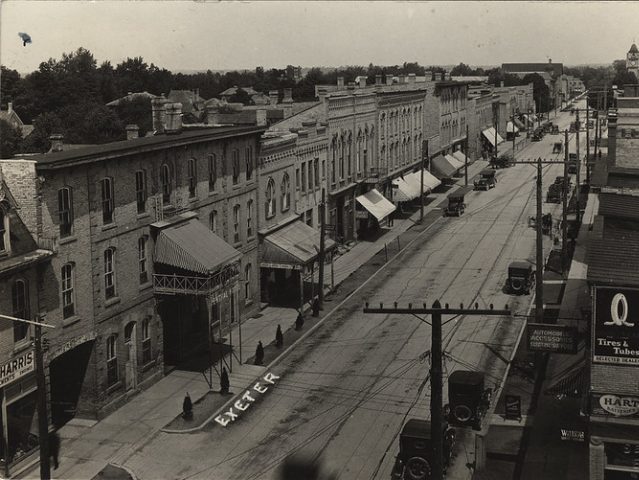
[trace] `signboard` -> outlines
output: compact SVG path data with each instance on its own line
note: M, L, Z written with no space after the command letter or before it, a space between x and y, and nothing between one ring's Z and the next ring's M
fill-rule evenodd
M595 303L593 337L593 361L600 363L622 364L629 365L639 365L639 289L604 287L595 287Z
M529 351L571 354L577 354L578 341L577 328L559 325L529 323L527 326L527 347Z
M367 219L369 215L368 211L355 210L355 217L358 219Z
M505 418L510 419L521 420L521 397L516 395L505 395Z
M92 331L79 336L74 338L70 340L59 346L54 350L45 354L45 359L51 360L84 343L88 341L94 340L97 336L96 332Z
M601 415L621 417L639 417L639 396L631 396L608 394L591 393L591 400L592 414L597 415Z
M29 373L34 371L35 365L34 350L29 350L22 353L11 360L0 366L0 388L24 376Z
M585 431L581 430L577 430L565 429L561 428L560 431L560 437L562 441L568 441L585 442Z

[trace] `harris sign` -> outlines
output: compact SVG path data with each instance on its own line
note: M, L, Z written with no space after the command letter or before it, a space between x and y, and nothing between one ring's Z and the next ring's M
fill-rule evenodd
M595 304L593 338L593 362L604 363L634 365L639 365L639 289L604 287L595 287Z

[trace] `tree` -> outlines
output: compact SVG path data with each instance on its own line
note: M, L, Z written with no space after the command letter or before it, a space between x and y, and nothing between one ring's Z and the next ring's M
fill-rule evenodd
M33 121L33 130L25 140L23 147L23 151L30 153L45 153L50 149L51 145L49 138L50 135L63 133L63 127L60 118L54 113L45 112L37 116Z
M468 76L475 75L475 71L470 67L464 63L460 63L460 64L452 68L450 72L451 76Z
M2 92L2 108L6 108L8 102L12 102L17 96L21 87L21 78L19 73L15 70L0 66L0 92Z
M0 119L0 158L7 159L12 158L15 153L19 152L22 139L20 128L16 128L4 119Z
M229 102L234 103L241 103L244 105L250 105L253 103L251 98L249 94L245 90L240 87L236 91L229 99Z
M127 99L120 102L120 103L115 109L116 114L123 125L134 124L139 127L139 136L145 136L145 134L152 129L152 111L151 100L147 98L136 98L132 100Z
M548 112L552 107L550 96L550 90L545 81L539 74L527 74L523 79L524 84L533 83L533 97L537 108L537 112Z

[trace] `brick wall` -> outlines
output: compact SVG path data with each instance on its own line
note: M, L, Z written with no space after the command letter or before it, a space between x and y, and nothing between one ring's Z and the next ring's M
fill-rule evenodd
M39 231L38 208L37 210L38 196L38 190L36 170L36 162L32 160L21 160L4 160L0 161L0 168L5 181L9 187L14 198L17 204L15 208L24 223L36 238Z

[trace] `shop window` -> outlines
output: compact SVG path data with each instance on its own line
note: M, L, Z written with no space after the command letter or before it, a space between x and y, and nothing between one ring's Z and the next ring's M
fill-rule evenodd
M246 177L247 181L251 179L254 166L253 151L253 150L252 146L247 146L245 151L246 171Z
M266 218L269 219L275 216L276 208L276 202L275 183L273 179L270 177L267 183L266 194L266 199L265 208Z
M109 248L104 251L104 278L105 294L105 298L108 299L112 298L116 296L115 271L115 249Z
M150 328L151 318L145 318L142 323L142 361L144 365L152 361L151 339L150 332Z
M9 247L10 243L9 244L8 220L7 216L0 205L0 253L4 253L9 251Z
M5 424L1 414L0 416L0 423L6 425L8 437L7 453L0 447L1 458L8 463L16 462L35 451L39 445L38 438L33 432L33 426L37 424L37 392L33 391L24 395L19 391L11 391L13 386L25 391L28 387L27 382L15 382L9 387L5 387L5 397L15 396L20 395L20 398L7 403L6 408L7 420Z
M62 294L63 318L69 318L75 315L74 277L74 271L73 264L69 263L63 266L61 270L61 288Z
M252 268L250 263L246 265L245 270L244 290L245 296L245 300L246 302L250 301L251 297L251 274L252 274L251 270Z
M106 355L107 377L107 386L109 387L117 383L118 379L117 345L117 335L113 334L107 338L106 347Z
M139 276L139 280L140 284L144 284L148 282L147 260L146 245L146 238L141 236L138 240L138 254Z
M197 185L197 164L195 159L191 158L188 162L188 177L189 197L193 199L196 195Z
M137 213L140 214L145 212L146 208L147 193L146 180L146 170L140 170L135 172L136 194Z
M102 210L103 224L109 224L113 222L114 206L114 196L113 179L108 177L101 180L101 188Z
M13 317L28 320L30 319L28 285L26 281L22 280L17 280L13 283L12 292ZM29 324L22 322L13 322L14 343L18 343L26 339L29 331Z
M241 239L240 236L240 205L235 205L233 208L234 230L234 243L239 243Z
M163 204L170 204L171 198L172 187L171 186L171 173L170 168L168 164L162 164L160 171L160 181L162 192Z
M290 179L287 173L285 173L282 180L281 187L281 194L282 212L288 211L290 207Z
M209 191L214 191L216 186L217 176L217 158L215 154L208 155L208 183Z
M60 238L66 237L72 234L73 218L73 213L72 190L69 186L58 190L58 202L59 222Z
M254 203L252 199L250 199L247 203L247 238L251 238L253 235L253 203Z
M238 149L234 149L232 153L232 181L234 185L238 183L239 182L240 170L240 164L239 151Z

